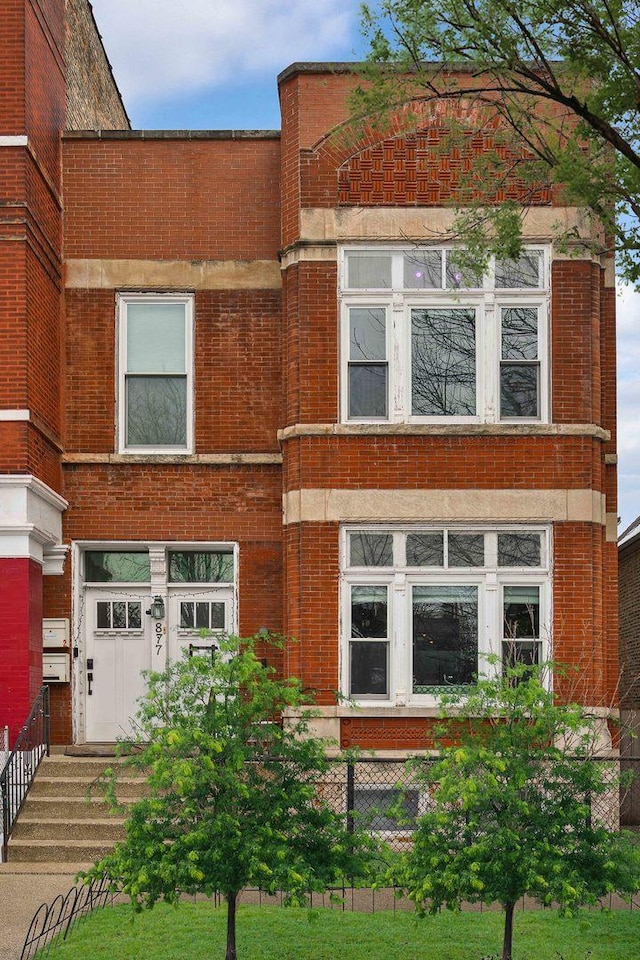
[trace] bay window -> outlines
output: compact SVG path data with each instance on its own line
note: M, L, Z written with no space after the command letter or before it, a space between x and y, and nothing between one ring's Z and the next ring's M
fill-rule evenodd
M397 705L423 702L451 688L461 689L473 684L479 673L490 674L503 666L520 663L530 666L547 658L550 629L550 530L540 527L487 528L452 525L445 527L420 526L411 528L345 527L342 532L343 694L358 701L385 701Z
M342 352L342 419L347 422L545 422L548 418L548 272L547 253L542 248L525 250L517 261L491 260L487 276L478 279L456 264L455 250L439 248L371 250L346 248L341 256Z

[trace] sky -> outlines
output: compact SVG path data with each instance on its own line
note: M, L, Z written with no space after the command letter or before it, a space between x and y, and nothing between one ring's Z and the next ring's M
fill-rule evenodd
M133 127L137 129L276 129L280 127L276 77L284 68L295 61L362 60L367 49L359 33L359 0L207 0L91 0L95 18ZM619 533L640 514L640 293L620 286L618 292L618 373Z

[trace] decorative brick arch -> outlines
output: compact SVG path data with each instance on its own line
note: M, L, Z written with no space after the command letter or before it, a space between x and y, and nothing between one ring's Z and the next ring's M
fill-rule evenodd
M474 166L474 160L496 147L495 135L500 120L489 110L483 119L480 106L470 101L440 101L412 101L388 119L389 133L381 138L379 129L369 127L360 132L358 145L354 145L348 124L334 129L302 157L304 205L333 206L429 206L472 202L476 195L468 175ZM499 184L488 199L498 204L508 199L529 203L545 204L551 201L550 190L540 188L534 193L521 177L512 174L504 183ZM458 127L455 142L443 143L451 134L454 124ZM469 120L468 134L462 127Z

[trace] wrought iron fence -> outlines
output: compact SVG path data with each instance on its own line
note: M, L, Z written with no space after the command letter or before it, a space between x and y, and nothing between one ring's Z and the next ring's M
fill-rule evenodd
M15 744L0 774L0 790L2 809L1 862L7 861L7 847L11 830L30 787L42 757L50 752L50 730L49 686L42 686L29 714L16 739Z
M44 960L48 955L52 947L66 939L77 921L98 908L114 903L117 896L110 891L111 882L106 877L85 886L77 885L69 889L66 895L58 895L51 904L43 903L36 912L29 927L19 960L28 960L41 950L39 956Z

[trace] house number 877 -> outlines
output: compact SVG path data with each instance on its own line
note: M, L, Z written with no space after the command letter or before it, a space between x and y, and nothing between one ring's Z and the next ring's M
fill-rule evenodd
M155 625L155 640L156 654L158 655L161 653L163 644L163 638L164 628L162 622L156 620Z

